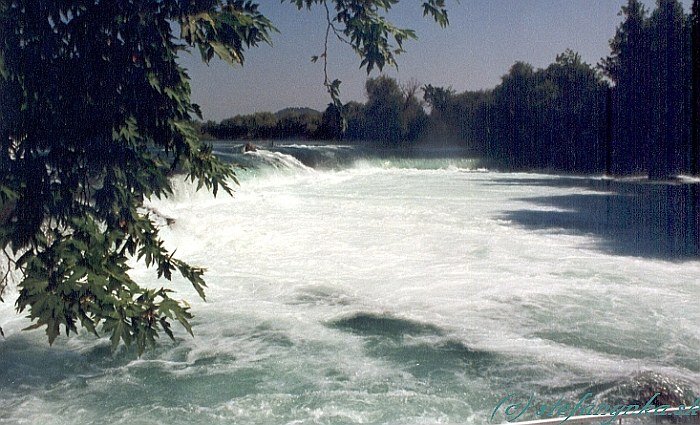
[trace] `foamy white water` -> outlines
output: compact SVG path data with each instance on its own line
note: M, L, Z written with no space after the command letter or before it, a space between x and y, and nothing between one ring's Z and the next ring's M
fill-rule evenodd
M630 254L594 231L573 232L567 221L580 219L567 206L541 201L600 195L583 186L559 184L561 177L473 172L457 166L430 169L396 168L386 161L371 161L344 171L312 171L276 153L282 169L246 178L234 197L213 198L180 182L175 199L153 202L153 207L176 222L161 232L178 257L207 268L208 300L203 303L182 279L172 284L192 304L195 316L195 339L180 331L176 342L163 339L158 348L139 359L122 349L111 355L108 342L83 334L47 347L42 331L20 332L28 323L12 311L11 302L0 306L0 324L8 337L0 342L0 423L237 424L384 424L487 423L497 402L508 393L536 394L542 400L577 399L591 388L599 398L645 372L661 375L700 393L700 262L693 259L674 259ZM558 224L535 226L523 219L523 213L567 217ZM137 267L133 275L140 281L162 286L150 271Z

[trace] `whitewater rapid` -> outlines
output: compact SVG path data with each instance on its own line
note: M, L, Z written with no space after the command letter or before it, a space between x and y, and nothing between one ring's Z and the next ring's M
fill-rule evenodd
M388 159L361 161L349 168L318 171L281 153L275 155L282 166L244 172L235 196L215 198L178 179L174 198L152 202L150 206L175 222L161 230L168 247L190 263L207 268L207 302L202 302L182 278L171 284L193 306L195 339L178 329L175 343L163 338L159 347L140 358L122 348L110 354L108 341L84 333L48 348L42 331L20 332L28 323L12 311L11 302L0 306L0 323L7 337L0 341L0 423L289 424L384 424L487 423L496 402L509 393L535 394L543 400L576 399L590 389L601 400L612 397L644 373L663 376L696 393L700 392L700 263L694 257L653 255L646 247L630 244L628 232L605 234L577 213L586 208L585 200L618 196L612 191L557 176L487 172L470 168L460 161L431 167L396 166ZM154 272L135 264L133 278L158 287Z

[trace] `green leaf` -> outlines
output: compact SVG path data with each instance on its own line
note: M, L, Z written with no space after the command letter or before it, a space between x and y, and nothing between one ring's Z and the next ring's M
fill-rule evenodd
M222 59L231 64L242 63L242 58L234 51L226 47L224 44L216 42L210 42L209 44L217 55Z

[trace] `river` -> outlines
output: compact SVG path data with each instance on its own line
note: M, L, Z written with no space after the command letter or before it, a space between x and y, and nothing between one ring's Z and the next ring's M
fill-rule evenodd
M158 347L139 358L122 347L112 354L108 341L83 333L48 346L43 331L21 332L29 323L13 311L11 292L0 307L0 323L7 337L0 339L0 423L63 424L480 424L506 422L501 411L492 414L499 401L510 394L549 403L561 399L574 401L590 391L596 403L635 399L644 385L665 386L691 397L700 394L700 263L697 256L697 196L692 185L660 184L485 170L472 160L443 158L354 157L338 147L289 147L241 155L225 148L219 153L249 165L234 196L213 197L178 179L173 198L150 202L150 207L175 221L161 230L168 247L192 264L207 267L207 302L202 302L184 279L175 279L171 285L193 306L195 338L177 328L175 342L163 337ZM161 286L153 271L136 264L132 276L152 286ZM311 168L289 154L301 151L316 159Z

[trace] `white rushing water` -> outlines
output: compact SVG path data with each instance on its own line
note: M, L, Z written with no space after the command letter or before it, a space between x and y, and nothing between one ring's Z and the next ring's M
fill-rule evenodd
M536 395L540 401L575 400L590 389L601 400L643 375L655 374L700 393L700 261L656 256L597 231L572 201L611 195L555 176L470 171L461 163L430 169L397 167L389 160L365 161L345 170L313 171L282 154L274 154L283 166L245 175L234 197L212 197L178 181L175 198L151 203L153 208L176 221L161 233L178 257L207 268L207 302L202 302L183 279L172 282L179 295L192 303L196 338L178 330L175 343L163 338L159 347L140 358L122 348L111 354L108 341L84 334L59 341L49 349L42 331L20 332L30 323L13 312L11 300L0 306L0 323L7 337L0 341L0 423L55 424L448 424L487 423L498 401L508 394ZM154 273L138 265L133 274L138 281L161 286ZM493 422L505 422L501 414Z

